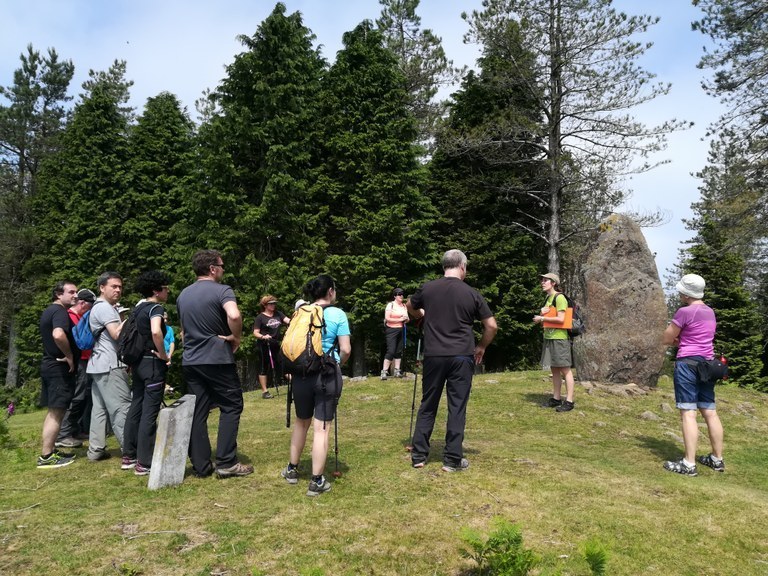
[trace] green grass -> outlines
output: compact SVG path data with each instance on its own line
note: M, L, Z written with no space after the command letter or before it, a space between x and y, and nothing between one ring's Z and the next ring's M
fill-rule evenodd
M424 470L413 470L403 446L408 441L412 380L347 382L339 411L341 478L335 480L332 491L314 499L305 496L310 457L305 450L299 486L288 486L278 475L287 460L289 433L285 426L285 397L265 402L257 393L248 393L238 441L242 459L255 465L255 475L226 480L186 478L181 487L147 492L146 480L120 470L115 440L111 460L90 464L83 456L64 469L40 471L35 468L43 412L16 415L7 422L15 448L0 451L0 574L245 575L469 574L474 564L461 556L463 526L487 535L498 516L522 527L525 547L542 557L544 573L591 574L582 552L590 539L604 544L609 552L607 575L768 575L768 396L729 387L719 388L719 410L726 432L726 473L719 475L705 467L695 479L663 472L661 462L681 455L678 413L662 411L661 404L674 405L670 384L635 399L577 387L576 410L562 415L540 407L551 387L542 372L483 375L476 378L469 406L465 448L471 469L454 475L439 472L445 412L439 414L433 441L433 453ZM648 409L662 418L656 421L639 418ZM699 454L705 454L709 443L702 434ZM333 441L327 471L333 472Z

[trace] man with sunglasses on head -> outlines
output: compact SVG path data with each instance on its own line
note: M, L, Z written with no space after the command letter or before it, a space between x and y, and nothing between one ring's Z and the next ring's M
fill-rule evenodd
M249 475L253 472L253 467L239 462L237 455L237 439L240 419L243 408L243 394L233 355L240 346L242 331L242 317L237 305L235 295L231 287L222 283L225 267L221 254L215 250L200 250L192 257L192 266L197 278L196 282L183 290L177 300L183 346L182 373L189 390L196 398L190 440L189 452L194 474L199 477L209 476L215 471L219 478ZM208 416L213 403L220 408L220 413L214 469L211 459L212 451L207 426Z

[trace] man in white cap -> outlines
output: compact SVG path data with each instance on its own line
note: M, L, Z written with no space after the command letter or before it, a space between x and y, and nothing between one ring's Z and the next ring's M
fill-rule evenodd
M723 428L715 408L715 384L718 377L711 375L707 369L707 362L714 359L713 341L716 329L716 319L714 311L702 301L706 282L700 275L687 274L677 283L676 287L683 305L676 313L664 332L662 340L665 345L678 347L674 373L674 386L676 406L680 410L685 453L681 460L664 462L664 470L688 476L697 476L696 451L699 431L696 416L696 409L700 411L707 425L712 452L699 458L698 462L718 472L724 472L723 449Z

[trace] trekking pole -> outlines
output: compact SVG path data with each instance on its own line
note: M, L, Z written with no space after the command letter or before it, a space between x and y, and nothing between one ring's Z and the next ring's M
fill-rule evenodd
M413 427L415 407L416 390L418 377L418 368L420 363L419 359L422 339L419 338L417 346L416 360L414 367L414 382L412 400L411 415L409 431L409 442L405 447L406 451L411 452L413 449L412 440L413 442Z
M291 416L292 392L292 382L290 378L288 381L288 388L286 400L287 404L286 405L286 428L290 428Z
M339 397L335 397L334 412L334 440L335 448L334 446L335 456L335 469L333 473L333 478L338 478L342 476L342 474L339 470L338 465L338 452L339 454L338 445L338 412L337 410Z
M276 394L279 397L279 387L276 373L275 368L273 357L271 350L271 344L270 346L271 341L267 341L267 346L269 353L270 362L272 370L273 376L273 384L275 388Z

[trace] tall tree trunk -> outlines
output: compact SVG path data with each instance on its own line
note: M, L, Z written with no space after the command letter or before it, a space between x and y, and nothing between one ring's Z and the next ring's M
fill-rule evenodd
M361 331L358 331L352 341L352 377L361 377L366 375L367 373L365 358L365 354L367 337L365 333Z
M16 320L12 319L9 325L9 335L8 354L6 376L5 386L9 388L14 388L18 386L18 350L16 344Z
M561 233L561 221L562 187L563 181L561 169L562 156L561 139L561 111L563 91L562 80L561 30L560 21L560 0L550 0L549 48L551 57L551 63L549 83L551 96L548 139L550 174L549 179L550 220L548 238L548 271L559 274L559 244Z

